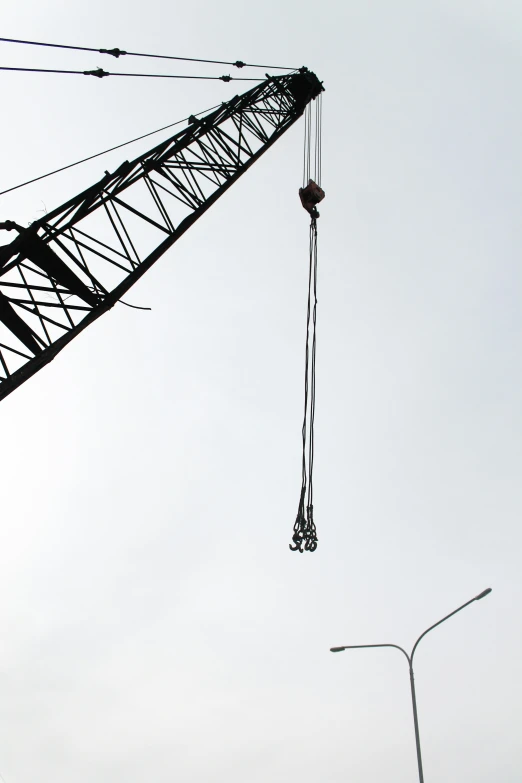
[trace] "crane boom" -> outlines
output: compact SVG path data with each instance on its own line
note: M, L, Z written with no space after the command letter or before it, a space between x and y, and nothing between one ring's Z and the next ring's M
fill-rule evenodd
M306 105L324 89L315 74L302 67L299 72L267 79L241 96L237 96L201 118L190 117L188 127L134 160L124 162L118 169L26 228L8 220L0 224L0 229L15 230L18 234L11 243L0 247L0 401L55 357L76 335L113 306L122 296L178 239L301 115Z

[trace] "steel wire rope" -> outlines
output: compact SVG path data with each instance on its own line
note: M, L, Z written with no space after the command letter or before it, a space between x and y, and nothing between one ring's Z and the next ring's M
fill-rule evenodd
M121 56L129 56L183 61L190 62L197 62L213 64L220 64L231 65L240 68L244 67L263 68L278 70L297 70L294 68L279 66L274 66L246 63L240 60L234 62L208 59L183 57L177 56L130 52L116 48L110 49L87 47L40 42L17 39L4 38L0 38L0 42L73 50L94 52L98 53L111 55L117 58Z
M315 438L315 401L316 379L316 323L317 301L317 221L313 217L310 226L310 299L313 291L312 326L311 325L312 339L310 369L309 394L310 398L309 415L308 458L308 481L306 511L305 542L305 550L314 551L317 546L316 528L313 517L313 473Z
M303 188L307 185L307 160L308 138L308 129L307 114L310 107L308 103L305 109L304 118L304 133L303 156L303 171L302 184Z
M311 359L310 382L310 425L308 466L309 470L308 479L308 489L307 508L309 525L314 527L313 532L315 534L315 527L313 521L313 471L315 439L315 402L316 380L316 326L317 304L317 223L315 219L311 221L310 230L311 258L311 266L313 266L313 301L312 324L312 342Z
M314 520L313 497L313 473L315 450L316 357L317 335L317 219L319 215L315 207L303 203L311 214L309 234L309 261L305 356L304 412L302 430L302 482L298 509L290 549L294 551L314 551L317 547L317 535ZM324 195L320 187L322 171L322 96L318 96L315 106L315 122L313 128L311 105L308 105L304 118L303 189L316 187ZM312 163L312 143L314 148L313 153L313 171L314 181L310 179Z
M303 516L304 518L304 501L306 492L308 475L307 472L307 462L306 458L307 448L307 432L308 410L309 386L309 360L310 354L309 347L310 325L311 301L312 275L312 258L310 254L307 307L306 328L305 355L304 415L303 414L302 437L303 452L302 461L302 493L301 500Z
M316 527L313 518L313 470L315 439L314 433L315 415L315 393L316 339L317 285L317 221L313 217L310 224L309 265L307 311L306 321L304 411L302 430L302 482L298 509L292 539L294 544L289 546L292 551L314 551L317 547ZM310 334L312 339L310 348Z
M305 109L304 122L305 127L304 146L304 154L303 177L303 188L307 185L310 178L311 168L311 106L309 103Z
M314 551L317 547L317 535L313 515L313 473L315 450L315 424L317 319L317 221L318 213L315 207L310 211L311 217L309 233L309 260L305 356L304 411L302 429L302 481L298 508L290 550L295 551ZM304 186L318 185L321 177L322 102L318 100L316 104L314 134L313 142L314 148L314 182L310 180L312 160L312 112L309 104L305 113L303 168L303 178Z
M294 525L294 530L292 538L293 543L288 546L293 551L303 552L302 546L306 527L305 506L307 487L307 430L308 408L309 372L309 334L311 299L311 287L312 265L310 255L306 325L305 356L304 391L304 403L303 420L301 434L302 441L301 486L297 515ZM310 114L310 104L305 108L304 119L303 177L303 189L308 182L310 171L310 153L311 143L309 122Z
M323 175L323 95L322 92L319 96L319 181L318 183L320 186Z
M8 193L56 174L106 154L115 150L131 144L175 126L188 121L190 117L187 117L135 138L107 149L101 152L92 155L32 179L7 189L0 192L0 196L4 195ZM195 114L190 116L199 116L219 107L222 104L218 104Z
M316 99L316 110L315 133L315 163L314 180L319 185L321 185L322 163L322 94L319 94Z
M321 184L318 177L318 143L319 131L318 127L319 117L318 105L316 102L315 123L315 129L314 127L316 141L314 149L314 180L317 184Z
M163 74L133 73L125 72L108 72L100 68L82 71L76 70L31 68L8 66L0 66L0 71L10 71L40 73L45 73L93 76L99 78L111 76L150 78L181 79L204 80L220 80L225 82L236 81L252 81L259 82L259 78L249 77L233 77L229 75L217 76L205 76L185 75Z

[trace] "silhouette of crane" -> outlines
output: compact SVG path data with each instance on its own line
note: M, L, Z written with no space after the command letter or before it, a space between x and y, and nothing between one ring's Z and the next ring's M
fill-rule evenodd
M307 104L322 92L323 87L314 73L303 67L298 72L271 77L198 119L191 117L187 127L131 162L126 161L113 173L108 173L98 182L25 228L8 219L0 224L0 229L18 232L12 243L0 247L0 401L49 362L77 335L114 305L125 293L230 186L302 115Z

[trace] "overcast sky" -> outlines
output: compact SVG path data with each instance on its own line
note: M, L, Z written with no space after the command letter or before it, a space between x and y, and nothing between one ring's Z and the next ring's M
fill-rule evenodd
M149 313L118 306L90 327L47 367L1 403L0 692L0 772L7 783L142 783L267 783L415 783L417 774L407 663L395 649L329 654L331 645L390 642L410 647L425 628L490 585L494 592L428 635L416 653L419 720L427 783L521 783L521 487L521 113L522 9L519 0L352 0L176 3L109 0L72 4L18 0L2 8L1 36L77 45L312 68L324 82L323 185L327 194L319 223L319 274L315 502L319 547L313 555L288 551L299 496L308 224L296 194L302 178L302 122L295 126L128 292L127 301L153 308ZM1 73L0 190L233 97L237 83L96 79L71 76ZM147 141L0 198L0 217L26 224L65 201L124 160L148 149ZM102 55L0 45L0 65L56 68L117 68ZM229 68L139 60L139 71L222 75ZM136 60L121 58L118 70L136 70Z

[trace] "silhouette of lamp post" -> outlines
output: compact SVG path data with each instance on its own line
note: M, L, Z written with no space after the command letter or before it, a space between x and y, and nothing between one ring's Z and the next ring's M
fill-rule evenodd
M330 648L330 651L335 653L353 649L391 647L400 650L408 660L410 679L411 693L417 756L419 779L420 783L424 783L419 731L415 688L413 666L413 658L418 645L422 638L429 632L474 602L480 600L492 592L492 588L488 588L425 630L417 639L410 654L409 654L401 647L392 643L382 644L348 645Z

